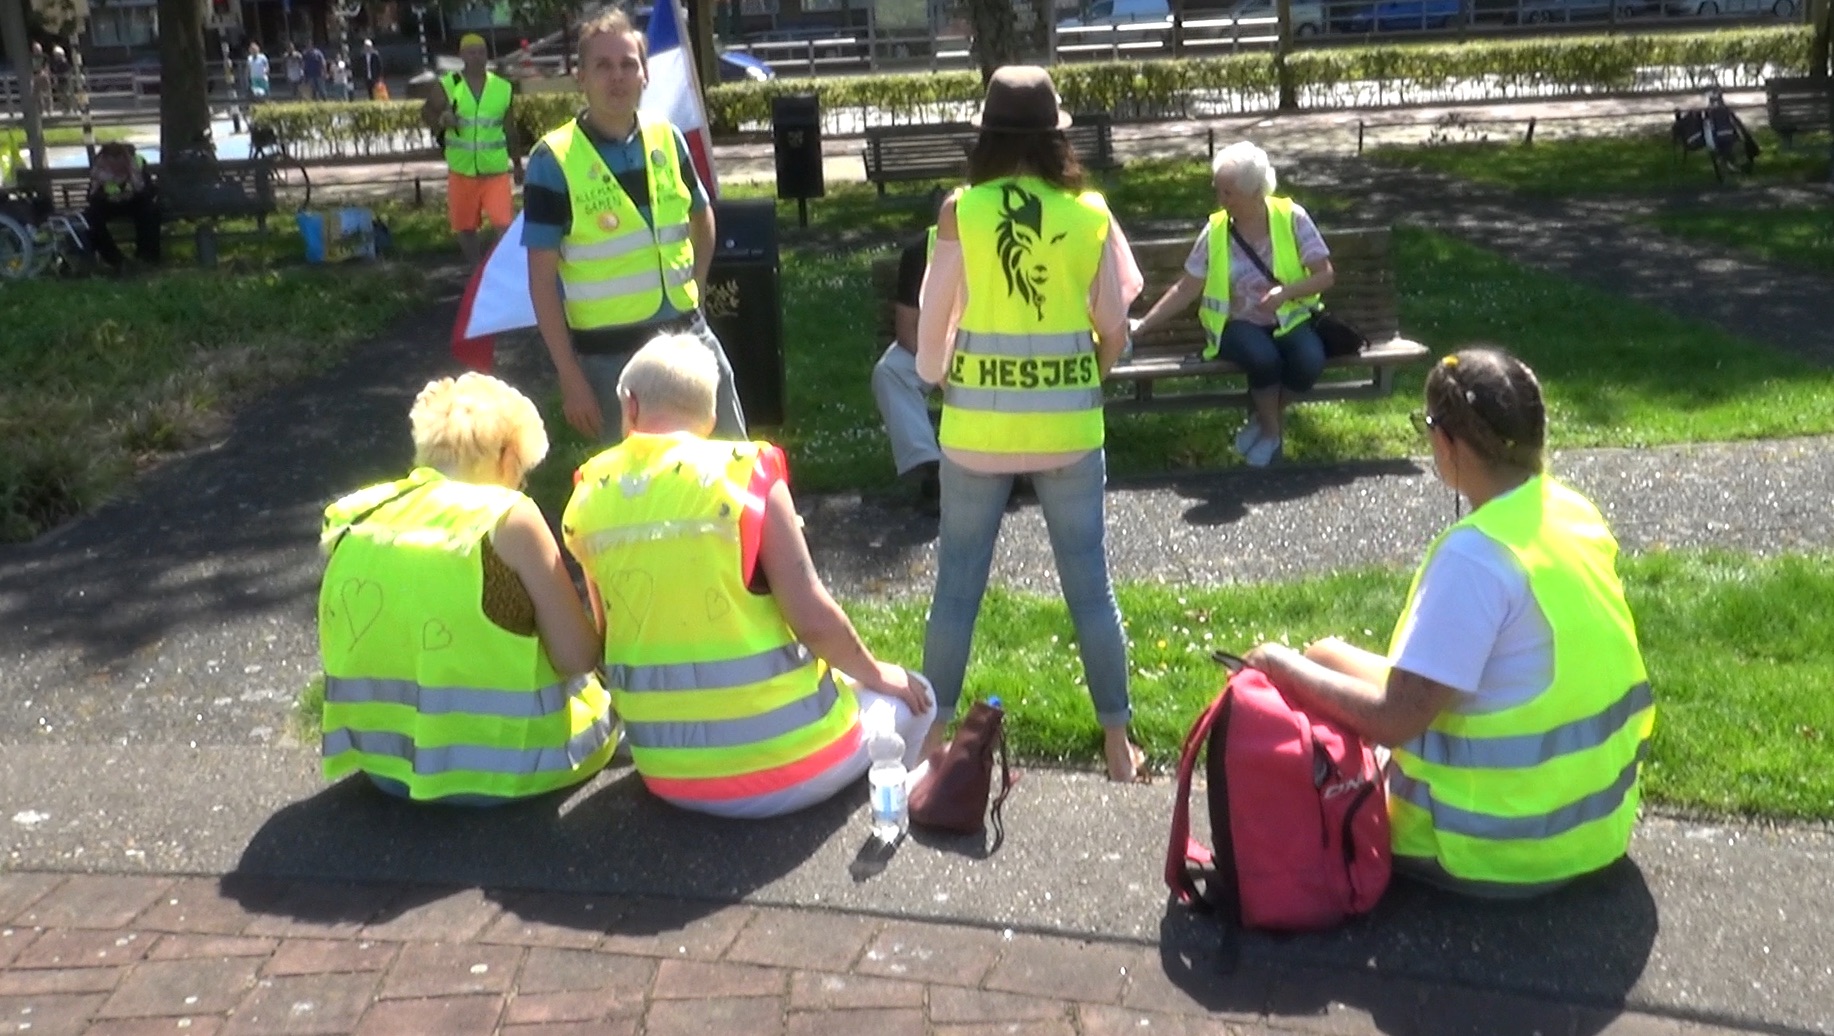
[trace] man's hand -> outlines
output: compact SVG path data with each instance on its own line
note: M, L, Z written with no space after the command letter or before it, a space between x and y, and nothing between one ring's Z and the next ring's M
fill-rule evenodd
M1248 666L1262 672L1277 686L1281 686L1281 681L1289 671L1291 662L1299 656L1288 646L1276 643L1264 643L1254 648L1243 657Z
M922 715L930 711L932 704L921 683L911 672L903 667L879 662L876 681L868 685L869 689L894 698L906 704L914 715Z
M449 108L442 112L439 118L440 125L445 128L455 129L460 126L460 119L454 111Z
M583 436L595 442L600 439L603 425L603 413L596 394L581 370L576 367L572 371L562 373L559 379L562 393L564 413L569 424Z

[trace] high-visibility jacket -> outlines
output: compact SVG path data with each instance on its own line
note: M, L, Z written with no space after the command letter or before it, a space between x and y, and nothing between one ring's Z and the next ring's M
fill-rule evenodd
M1229 314L1232 279L1231 272L1229 218L1227 210L1218 210L1209 218L1208 267L1198 317L1206 335L1206 346L1202 354L1205 359L1213 359L1220 349L1220 336ZM1287 198L1268 196L1266 200L1269 231L1273 249L1273 272L1282 284L1294 284L1310 276L1300 257L1293 203ZM1314 295L1303 299L1288 299L1277 306L1275 336L1283 336L1310 318L1320 298Z
M487 71L482 96L474 95L463 74L456 72L439 80L460 125L445 131L445 154L450 172L468 176L488 176L508 173L511 167L506 127L513 92L509 80Z
M111 181L100 183L100 192L104 200L113 202L121 200L135 191L132 182ZM134 174L138 174L143 188L146 181L146 172L148 164L143 156L136 154L132 156Z
M1100 193L1071 194L1035 177L1023 176L974 185L960 194L956 209L966 277L970 287L945 383L939 441L945 447L996 453L1064 453L1099 448L1104 440L1101 375L1087 302L1106 244L1111 217Z
M319 599L319 630L324 669L323 772L331 780L358 770L403 783L414 800L464 795L520 797L569 786L602 769L616 745L609 695L594 676L563 677L552 664L538 637L514 634L493 623L483 611L481 544L522 495L510 489L453 481L428 468L418 468L403 480L369 487L338 500L326 510L323 541L330 556Z
M653 794L682 806L718 812L762 807L851 756L860 740L855 693L794 635L772 595L750 589L747 576L756 566L770 487L787 476L781 451L769 444L711 441L688 435L636 434L584 464L562 522L567 542L597 589L606 612L605 678L624 726L635 766Z
M1550 477L1538 477L1492 501L1453 526L1474 528L1508 551L1527 574L1529 589L1553 632L1553 680L1539 695L1497 711L1450 710L1438 716L1425 733L1394 750L1389 775L1392 840L1395 855L1436 861L1452 877L1469 881L1526 885L1556 882L1601 868L1625 854L1640 799L1639 773L1654 723L1654 705L1633 622L1615 566L1617 545L1603 518L1588 500ZM1428 550L1422 574L1444 537Z
M694 281L694 253L688 230L693 197L684 181L673 129L668 122L638 116L651 206L648 222L605 165L591 139L574 120L543 137L565 175L571 207L571 224L561 244L559 269L567 318L571 328L582 330L642 323L656 315L665 295L677 311L689 314L699 306L698 288Z

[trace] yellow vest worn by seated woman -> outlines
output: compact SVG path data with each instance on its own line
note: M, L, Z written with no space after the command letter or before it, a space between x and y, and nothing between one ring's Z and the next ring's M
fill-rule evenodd
M1654 721L1654 705L1633 622L1615 567L1618 546L1600 513L1583 496L1545 475L1487 503L1450 528L1473 527L1509 552L1526 573L1530 590L1553 632L1553 681L1541 693L1520 704L1487 713L1448 711L1434 720L1426 733L1394 749L1388 777L1394 855L1433 861L1456 880L1513 885L1549 884L1597 870L1624 855L1640 802L1639 775ZM1402 620L1410 613L1420 577L1417 573ZM1420 568L1423 573L1446 534L1440 535Z
M329 556L317 613L326 684L323 726L323 771L328 780L359 771L402 783L413 800L438 799L456 795L513 798L546 792L583 781L603 767L617 745L609 695L592 675L566 679L554 668L537 636L511 634L483 613L482 543L523 494L504 488L453 481L427 467L399 481L372 486L340 499L326 510L322 544Z
M771 594L752 591L746 579L757 563L766 498L773 484L787 477L780 449L770 445L639 433L592 459L580 469L576 488L563 517L563 534L599 592L606 612L605 677L624 725L635 767L653 793L686 809L765 815L803 783L852 756L860 741L856 695L796 638Z
M1209 219L1207 274L1198 318L1207 338L1202 359L1213 359L1219 354L1221 334L1229 314L1232 285L1230 220L1227 210L1217 210ZM1292 200L1271 196L1265 199L1273 254L1272 270L1282 284L1296 284L1311 275L1301 259L1297 239L1296 218ZM1288 300L1277 307L1275 337L1283 336L1311 318L1320 296L1314 295L1306 298Z

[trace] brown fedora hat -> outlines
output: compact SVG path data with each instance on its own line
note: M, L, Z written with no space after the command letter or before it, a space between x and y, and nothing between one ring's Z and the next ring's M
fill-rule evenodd
M971 120L971 124L986 132L1044 132L1064 129L1071 125L1072 116L1059 108L1059 97L1048 72L1042 66L1010 65L997 69L990 80L981 112Z

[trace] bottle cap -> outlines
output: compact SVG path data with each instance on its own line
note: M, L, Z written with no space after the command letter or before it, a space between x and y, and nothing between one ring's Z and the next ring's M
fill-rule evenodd
M995 696L987 699L987 704L993 708L1003 710L1002 698Z

